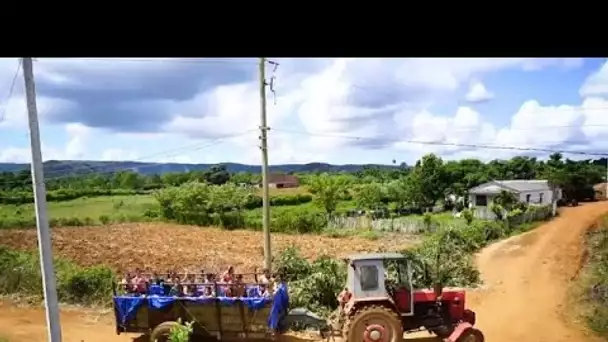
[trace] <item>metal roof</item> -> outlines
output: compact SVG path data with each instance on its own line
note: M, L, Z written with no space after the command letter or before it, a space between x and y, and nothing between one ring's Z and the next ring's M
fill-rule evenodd
M490 182L482 184L469 190L470 193L477 194L499 193L500 191L504 190L516 192L521 192L542 191L551 190L548 180L495 180Z
M398 253L359 253L361 254L356 254L350 255L345 258L347 260L353 261L362 260L382 260L399 259L403 259L405 255Z

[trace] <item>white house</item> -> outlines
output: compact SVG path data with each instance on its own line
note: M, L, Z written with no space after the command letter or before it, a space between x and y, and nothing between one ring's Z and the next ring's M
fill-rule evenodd
M501 193L501 191L508 191L516 195L520 202L535 205L548 205L552 204L555 209L557 200L561 199L562 194L561 189L557 189L554 193L547 180L495 180L480 185L469 190L469 207L475 207L476 216L486 218L490 218L494 216L489 209L490 206L493 202L494 197Z

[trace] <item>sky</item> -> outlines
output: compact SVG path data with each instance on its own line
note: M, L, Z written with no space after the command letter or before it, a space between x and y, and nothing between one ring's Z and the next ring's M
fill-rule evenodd
M608 147L608 63L605 59L561 58L515 58L351 59L269 58L279 64L267 66L268 93L267 98L269 153L270 164L324 162L336 164L393 163L413 163L423 155L432 152L447 160L470 158L486 160L512 157L523 152L454 145L484 145L596 152L605 152ZM260 107L259 67L257 59L220 59L73 58L69 59L38 59L33 63L44 160L90 160L198 163L233 162L259 164L261 160L259 145ZM30 162L30 151L23 79L18 59L0 59L0 162ZM549 153L529 152L544 159Z

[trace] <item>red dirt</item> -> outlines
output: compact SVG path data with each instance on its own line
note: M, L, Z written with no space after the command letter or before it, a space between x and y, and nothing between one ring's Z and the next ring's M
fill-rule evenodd
M528 233L491 245L480 253L478 262L485 284L482 290L471 291L468 297L469 306L478 313L478 326L485 334L488 342L595 342L601 340L586 333L582 325L568 322L570 312L567 295L570 284L579 269L582 258L582 239L588 228L602 215L608 212L608 202L599 202L572 208L564 208L560 217ZM63 310L62 323L65 342L110 342L131 341L129 337L114 335L111 317L103 316L97 321L92 321L90 313ZM43 310L39 309L10 307L0 305L0 334L6 335L10 342L43 341L45 337ZM417 341L438 341L433 338L415 337Z
M215 228L187 226L157 223L151 224L132 223L100 227L87 227L53 228L52 233L53 249L54 255L66 258L84 266L104 264L119 272L130 270L139 267L164 272L169 269L176 269L180 272L183 267L193 270L205 269L218 271L230 265L234 266L241 272L253 272L256 267L260 268L263 264L262 233L248 230L228 231ZM376 251L382 248L390 251L401 250L412 244L413 240L406 235L400 234L386 235L375 241L359 237L331 238L326 236L307 234L298 235L272 234L272 248L275 253L291 245L297 246L304 257L313 259L323 254L338 256L353 252ZM36 230L31 230L0 230L0 244L19 250L37 250Z

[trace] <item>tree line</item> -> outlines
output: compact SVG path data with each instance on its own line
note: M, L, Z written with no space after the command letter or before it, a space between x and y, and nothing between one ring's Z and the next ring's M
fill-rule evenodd
M349 194L344 193L345 186L357 185L361 207L370 207L370 203L385 202L390 198L402 206L408 201L418 207L432 206L447 195L464 196L470 188L491 180L504 179L546 179L563 190L564 198L582 200L594 197L593 185L604 181L606 159L576 161L564 158L560 153L554 153L545 161L532 157L520 156L507 160L495 160L485 163L477 159L466 159L455 161L445 161L433 154L425 155L411 167L404 165L391 169L375 167L364 167L360 170L352 173L343 172L330 174L313 172L298 175L302 184L308 185L312 193L322 198L326 210L331 213L336 200L347 199ZM128 170L111 173L92 173L87 175L52 177L46 180L49 200L67 200L85 196L146 193L154 190L179 186L191 182L199 182L214 185L230 183L242 185L260 184L260 175L242 172L230 174L223 165L216 165L205 171L144 175ZM33 201L30 170L24 170L16 173L8 172L0 173L0 203L28 203Z

